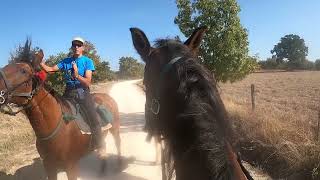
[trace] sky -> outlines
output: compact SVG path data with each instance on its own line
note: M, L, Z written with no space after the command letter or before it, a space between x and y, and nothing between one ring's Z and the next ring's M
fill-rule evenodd
M132 44L131 35L129 29L131 27L137 27L144 31L151 42L158 38L174 37L178 35L184 40L186 39L180 31L178 27L173 21L178 12L175 2L175 0L119 0L115 1L109 0L56 0L52 1L42 0L1 0L0 23L0 67L6 65L10 56L10 52L13 52L18 45L24 43L27 37L32 37L33 46L43 48L46 59L51 55L55 55L60 52L67 52L71 44L71 39L76 36L80 36L93 43L102 59L109 61L112 69L117 70L119 66L118 61L121 56L130 56L140 59ZM241 25L248 30L249 50L249 54L253 55L257 54L261 59L265 59L271 56L270 50L279 42L281 37L288 34L296 34L303 38L309 50L308 59L313 61L320 58L320 25L319 21L320 15L320 0L237 0L241 10L239 14Z

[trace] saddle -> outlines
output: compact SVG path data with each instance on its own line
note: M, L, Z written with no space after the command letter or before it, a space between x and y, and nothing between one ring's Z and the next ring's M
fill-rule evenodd
M68 99L64 101L66 102L66 103L69 107L69 111L63 110L62 115L64 120L67 122L71 121L75 121L82 134L91 134L90 125L88 124L92 122L87 118L89 117L84 107L73 99ZM102 104L95 103L95 105L96 111L98 115L97 116L99 122L103 132L110 128L110 123L112 123L114 116L110 110Z

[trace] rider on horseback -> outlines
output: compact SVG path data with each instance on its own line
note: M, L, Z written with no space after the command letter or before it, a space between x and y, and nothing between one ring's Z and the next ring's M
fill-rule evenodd
M64 72L65 76L66 83L66 87L64 97L69 98L73 98L83 105L87 112L87 114L92 121L89 123L92 133L93 144L97 146L98 149L103 149L105 143L102 137L101 127L97 117L94 100L90 94L89 86L91 85L92 73L95 69L94 65L93 60L83 55L85 41L81 37L77 37L72 40L72 44L71 48L73 53L72 57L65 58L56 65L52 66L53 67L48 66L43 62L40 63L41 67L47 72L55 72L60 70ZM109 122L108 127L109 128L112 126Z

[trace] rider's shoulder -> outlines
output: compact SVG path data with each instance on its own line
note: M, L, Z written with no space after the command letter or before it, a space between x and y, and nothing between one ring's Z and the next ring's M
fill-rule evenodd
M85 61L94 61L92 59L86 56L82 56L81 58Z
M65 63L70 63L74 60L72 58L68 57L61 60L63 61L60 62Z

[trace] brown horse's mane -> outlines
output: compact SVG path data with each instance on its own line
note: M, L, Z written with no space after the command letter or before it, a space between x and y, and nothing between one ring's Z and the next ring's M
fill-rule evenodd
M70 104L66 102L68 101L62 96L48 84L46 83L44 83L44 88L48 93L54 97L61 106L65 107L70 108L69 105Z
M40 67L37 66L37 67L32 64L33 59L34 61L35 55L35 50L32 49L32 42L30 38L27 38L27 39L23 48L22 51L18 52L17 57L14 58L14 62L17 63L26 63L28 64L35 70ZM69 107L69 104L68 104L66 99L61 96L57 91L52 88L49 84L45 82L43 85L45 90L51 94L57 101L60 105L67 107Z

